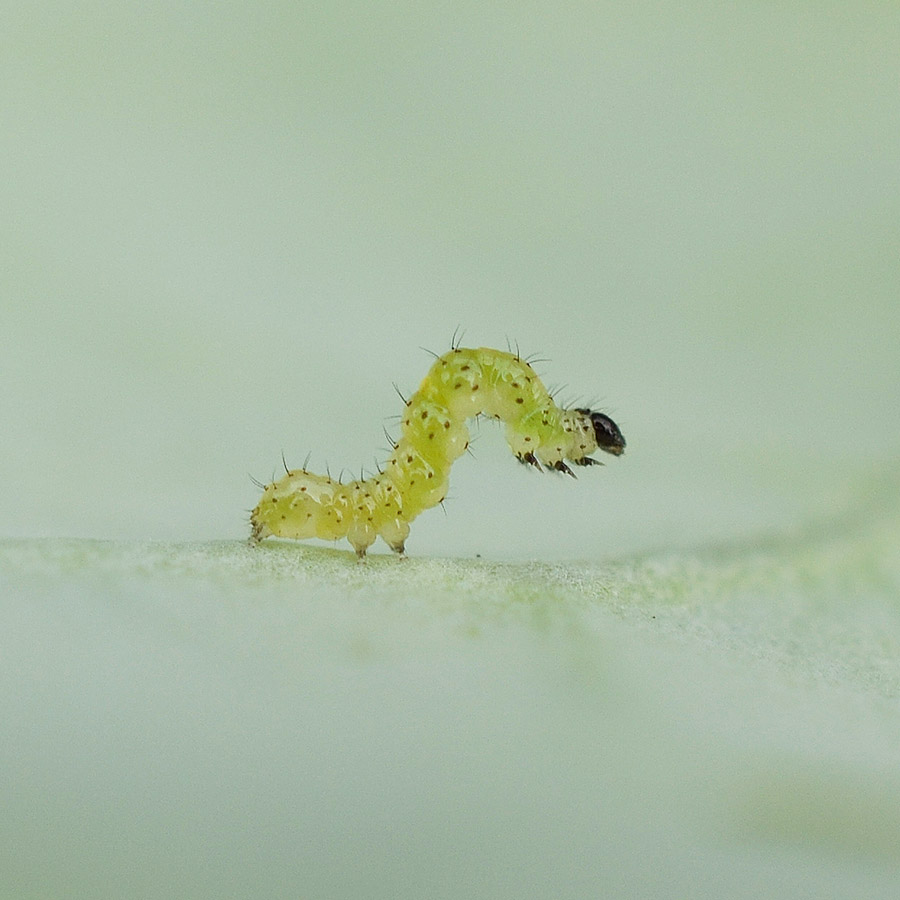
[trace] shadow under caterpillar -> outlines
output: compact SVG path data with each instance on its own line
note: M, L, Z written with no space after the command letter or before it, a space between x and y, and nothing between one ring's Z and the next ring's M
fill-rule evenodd
M575 476L566 461L582 467L600 463L589 455L597 449L619 456L627 445L617 425L605 414L584 408L564 409L557 406L530 364L515 354L487 348L469 349L456 347L436 360L403 412L400 437L381 472L369 478L346 483L302 469L287 471L286 475L267 486L251 517L253 544L267 537L339 539L346 536L361 561L378 535L402 558L411 523L421 512L444 501L452 463L469 447L468 419L483 414L506 423L506 439L516 458L525 464Z

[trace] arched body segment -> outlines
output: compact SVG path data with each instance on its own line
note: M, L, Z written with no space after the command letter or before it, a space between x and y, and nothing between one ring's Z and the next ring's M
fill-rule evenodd
M616 425L607 415L587 409L563 409L556 405L530 364L513 354L487 348L455 348L436 360L414 395L407 401L401 420L401 434L381 472L373 477L343 484L328 477L296 469L266 487L251 517L253 543L268 537L348 539L361 559L379 535L397 553L403 555L410 524L424 510L441 502L447 493L451 464L467 449L469 440L468 420L481 414L502 420L506 426L506 439L515 456L524 464L574 474L565 461L584 466L599 462L589 455L598 449L617 456L624 452L625 441Z

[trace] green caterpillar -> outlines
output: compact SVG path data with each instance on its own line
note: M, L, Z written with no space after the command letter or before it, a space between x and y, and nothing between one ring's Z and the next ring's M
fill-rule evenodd
M441 502L446 495L452 463L466 450L470 439L466 421L480 414L505 421L507 442L520 462L574 476L566 461L583 466L600 463L588 455L598 449L619 456L627 445L617 425L605 414L582 408L564 410L556 405L530 364L517 355L488 348L455 348L436 360L415 394L406 403L399 438L382 471L372 477L345 483L301 469L291 471L266 487L251 517L253 544L269 536L303 539L313 537L334 540L346 537L362 561L378 535L402 557L412 521L425 510Z

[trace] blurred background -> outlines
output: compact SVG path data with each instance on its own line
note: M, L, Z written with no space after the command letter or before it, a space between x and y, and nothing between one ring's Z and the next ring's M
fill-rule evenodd
M0 898L98 897L485 898L896 898L900 867L900 561L900 360L900 4L884 2L545 2L10 3L0 0L0 766ZM486 422L452 473L450 502L415 521L406 564L303 551L292 545L242 546L257 487L288 464L357 472L383 458L401 392L411 393L458 328L466 345L519 346L562 399L605 409L625 431L629 452L573 479L537 475L512 461L499 428Z
M599 557L791 529L833 511L872 473L894 465L900 440L897 283L900 276L900 8L894 3L692 3L299 3L5 4L0 42L0 423L0 533L9 536L198 539L242 536L258 493L247 475L266 480L288 463L357 471L385 456L382 428L400 409L392 384L413 392L431 362L420 346L442 353L458 326L469 346L517 347L546 359L537 368L565 400L594 403L617 419L629 442L628 455L578 479L543 478L510 462L500 429L487 423L452 475L451 503L418 519L409 544L412 554L512 557Z

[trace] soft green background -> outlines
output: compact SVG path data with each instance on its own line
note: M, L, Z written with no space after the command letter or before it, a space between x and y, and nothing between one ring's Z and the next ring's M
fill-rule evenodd
M0 662L0 891L11 897L895 897L900 877L900 301L900 7L895 3L687 3L4 4L0 32ZM541 477L510 462L498 429L487 423L453 473L450 503L415 522L406 566L378 556L365 569L328 545L242 545L258 479L311 453L312 468L373 466L399 403L391 384L411 392L458 325L469 345L518 343L562 396L609 410L630 441L627 456L572 479Z

